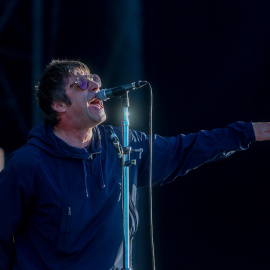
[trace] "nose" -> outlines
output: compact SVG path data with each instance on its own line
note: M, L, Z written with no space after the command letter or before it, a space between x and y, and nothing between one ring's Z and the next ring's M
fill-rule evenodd
M99 84L96 82L92 80L89 80L89 84L88 88L90 92L95 92L99 91Z

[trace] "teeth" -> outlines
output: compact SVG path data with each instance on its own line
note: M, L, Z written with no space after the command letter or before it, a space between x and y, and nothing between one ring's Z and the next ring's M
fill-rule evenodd
M96 100L98 99L94 98L89 102L92 103L98 101Z
M102 101L101 103L97 98L93 98L93 99L89 101L89 105L90 104L96 103L94 104L102 105Z

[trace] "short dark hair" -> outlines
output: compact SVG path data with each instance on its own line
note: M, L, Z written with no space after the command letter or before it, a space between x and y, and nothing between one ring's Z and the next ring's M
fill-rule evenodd
M64 102L69 105L71 105L71 100L67 96L65 92L65 80L69 78L70 72L73 72L77 69L85 72L90 73L89 68L83 63L79 61L75 60L61 60L52 60L46 67L44 72L36 86L35 85L36 95L40 107L43 112L46 121L53 126L57 125L59 122L58 114L52 107L53 101L60 101Z

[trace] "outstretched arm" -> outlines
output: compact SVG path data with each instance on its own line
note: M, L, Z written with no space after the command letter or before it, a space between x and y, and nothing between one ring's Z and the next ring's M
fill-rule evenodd
M252 123L255 135L256 141L261 141L270 140L270 122L260 122L258 123Z

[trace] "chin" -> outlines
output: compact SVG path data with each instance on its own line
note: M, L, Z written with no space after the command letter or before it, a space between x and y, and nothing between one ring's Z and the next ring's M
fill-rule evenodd
M97 125L98 125L102 123L106 120L106 115L105 114L101 116L100 115L99 119L95 119L96 126Z

